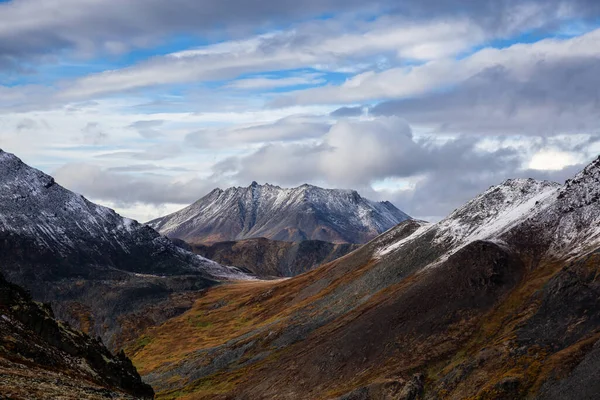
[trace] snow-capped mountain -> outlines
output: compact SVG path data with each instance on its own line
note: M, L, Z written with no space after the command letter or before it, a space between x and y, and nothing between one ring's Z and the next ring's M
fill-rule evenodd
M226 190L216 189L190 206L173 214L152 221L147 224L166 236L193 242L213 242L261 237L282 241L321 240L336 243L363 243L410 217L388 202L374 202L361 197L356 191L348 190L324 189L310 185L287 189L267 184L262 186L254 182L248 187L234 187Z
M377 251L381 255L385 255L421 237L432 237L432 244L436 247L445 249L441 260L445 259L466 245L478 240L490 241L508 248L520 248L525 245L537 247L546 256L550 256L560 259L567 259L573 256L580 256L600 245L600 157L578 174L563 185L553 182L528 179L511 179L489 189L452 213L448 217L436 224L422 224L412 235L394 243L390 243Z
M0 150L0 272L9 280L30 289L37 300L52 301L61 318L69 319L73 306L95 317L102 315L114 322L115 311L121 312L135 307L133 303L126 304L134 292L138 292L133 301L142 304L145 298L159 299L177 290L195 289L209 286L221 280L250 278L237 268L223 266L182 249L149 227L119 215L112 210L95 204L57 184L53 178L25 164L15 156ZM92 318L99 335L108 323ZM111 304L100 304L105 300Z
M167 353L168 365L146 371L146 378L159 391L170 392L181 386L202 388L199 383L218 375L230 378L234 385L224 395L263 399L275 398L283 393L290 398L352 398L415 398L440 399L491 398L573 399L598 397L600 358L600 157L564 185L529 179L511 179L489 189L434 225L413 219L405 221L352 252L332 262L288 280L262 284L244 291L244 297L237 300L227 285L209 289L208 297L233 299L234 304L214 310L209 302L169 325L167 329L183 329L191 318L209 318L206 323L231 320L240 315L251 315L244 328L217 329L199 334L199 338L220 336L224 339L190 348L186 352L201 355L190 359ZM157 350L178 346L164 326L149 333ZM133 358L139 363L151 360L147 353ZM244 376L231 373L243 361Z
M83 259L136 273L152 273L170 275L183 272L204 274L208 278L226 277L240 273L236 269L221 266L211 261L184 251L152 229L133 220L120 216L113 210L90 202L82 196L69 191L55 182L53 178L25 164L15 156L0 150L0 237L11 240L16 238L29 241L36 246L63 259L78 257L79 262ZM136 262L128 263L129 257L136 257ZM138 257L146 255L143 261ZM75 273L86 273L82 270ZM114 258L118 253L119 259Z

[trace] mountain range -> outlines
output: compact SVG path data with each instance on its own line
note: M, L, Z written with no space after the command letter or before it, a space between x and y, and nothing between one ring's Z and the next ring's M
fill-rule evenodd
M193 204L175 213L149 222L148 225L170 238L181 239L191 243L212 243L262 237L275 240L295 242L305 240L317 240L334 243L364 243L410 217L388 202L373 202L362 197L354 190L325 189L306 184L299 187L288 189L267 184L262 186L254 182L248 187L234 187L224 190L216 189Z
M409 218L387 203L373 203L350 191L326 190L306 185L292 190L258 185L212 192L213 201L202 200L183 211L158 222L158 228L191 232L206 220L208 243L227 232L236 236L237 242L200 244L201 236L180 237L193 243L175 243L150 227L122 217L60 186L49 176L28 166L13 155L0 151L0 270L7 280L0 278L0 390L11 398L152 398L153 387L159 398L230 399L511 399L594 399L600 391L600 228L600 157L564 184L530 179L511 179L494 186L434 224ZM326 232L331 242L362 241L377 231L383 232L362 246L302 240L317 232ZM291 242L237 236L271 233ZM231 264L249 264L228 267L188 251L184 247ZM299 275L289 279L259 280L253 274L279 276ZM404 220L387 230L394 218ZM111 354L124 347L125 353Z
M139 333L143 339L125 347L143 375L164 398L187 396L196 399L419 399L593 399L600 391L597 375L600 367L600 157L565 184L516 178L492 187L435 225L409 219L342 258L286 281L258 281L214 287L203 293L188 312Z
M51 303L58 317L91 334L101 336L111 349L115 347L127 321L126 315L142 312L145 308L170 299L174 294L202 289L230 279L251 279L237 268L223 266L182 249L149 227L119 215L112 210L95 204L57 184L53 178L25 164L15 156L0 150L0 269L6 279L29 290L35 300ZM157 321L182 311L180 306L175 309L165 308L164 315L154 315Z

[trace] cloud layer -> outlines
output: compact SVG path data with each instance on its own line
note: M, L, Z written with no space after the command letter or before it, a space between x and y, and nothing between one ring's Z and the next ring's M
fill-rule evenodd
M288 186L306 182L331 187L356 188L372 199L388 199L415 216L439 218L482 190L509 177L563 180L600 152L600 3L595 0L418 0L399 1L311 0L305 1L163 0L16 0L0 2L0 147L18 154L27 162L55 174L60 183L137 218L146 220L190 203L217 186L247 185L253 180Z

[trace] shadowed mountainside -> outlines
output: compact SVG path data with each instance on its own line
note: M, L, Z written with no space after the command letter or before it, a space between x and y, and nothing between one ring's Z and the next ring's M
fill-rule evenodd
M352 244L335 244L327 242L312 240L297 242L276 241L262 238L225 242L220 242L208 245L198 244L191 244L190 249L195 253L224 265L233 265L245 268L258 277L292 277L310 270L317 266L334 260L360 247L360 245Z
M346 256L290 280L274 282L252 282L211 288L198 299L190 311L146 331L126 349L147 381L153 384L161 398L206 399L250 398L255 399L439 399L592 398L600 392L598 383L600 332L600 158L564 185L530 180L509 180L483 193L436 225L408 220Z
M122 352L115 357L105 348L101 342L56 321L49 306L33 302L29 294L18 286L8 283L0 274L0 398L19 400L40 400L53 398L70 399L152 399L155 395L149 385L144 384L131 362Z

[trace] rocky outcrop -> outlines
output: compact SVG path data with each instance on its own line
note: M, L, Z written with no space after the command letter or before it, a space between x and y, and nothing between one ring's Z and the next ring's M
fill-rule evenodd
M99 339L94 339L56 320L50 306L33 302L29 294L19 287L8 282L0 275L0 398L31 400L55 398L88 399L120 398L152 399L154 395L152 388L143 382L130 360L121 352L115 356L105 347Z

